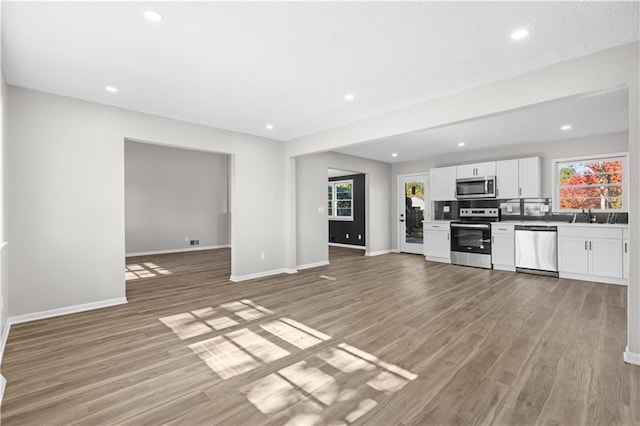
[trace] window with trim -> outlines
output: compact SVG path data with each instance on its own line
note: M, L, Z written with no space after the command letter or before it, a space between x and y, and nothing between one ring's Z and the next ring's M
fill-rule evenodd
M580 211L584 209L607 212L617 212L626 211L625 196L627 154L617 154L609 156L587 157L553 161L555 184L554 211Z
M341 181L330 181L328 184L328 214L330 220L353 220L353 180L343 180Z

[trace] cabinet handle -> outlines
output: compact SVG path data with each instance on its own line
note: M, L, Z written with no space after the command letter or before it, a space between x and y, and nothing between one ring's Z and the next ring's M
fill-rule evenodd
M451 234L447 233L447 238L448 242L450 239L450 235Z
M592 243L593 242L589 241L589 250L592 250Z
M523 195L522 194L522 190L520 186L518 193L519 193L519 196Z
M432 225L432 228L438 228L441 226L437 225Z
M624 245L624 252L627 253L628 247L627 249L628 243L625 242Z
M491 243L494 244L494 236L491 236Z
M499 195L499 190L500 189L496 188L496 197L500 196Z
M588 244L587 246L588 242L586 240L585 243L585 248L583 249L588 250Z

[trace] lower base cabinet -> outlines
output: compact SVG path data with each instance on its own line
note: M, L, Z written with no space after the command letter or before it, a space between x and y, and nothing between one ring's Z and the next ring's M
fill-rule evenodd
M511 271L515 271L515 243L514 224L501 224L497 223L492 225L491 232L492 247L491 245L491 253L493 269Z
M623 261L624 248L622 228L607 229L600 227L558 227L558 264L560 277L616 284L625 284Z
M424 242L424 251L425 259L431 261L450 263L450 226L449 222L424 222L423 228Z

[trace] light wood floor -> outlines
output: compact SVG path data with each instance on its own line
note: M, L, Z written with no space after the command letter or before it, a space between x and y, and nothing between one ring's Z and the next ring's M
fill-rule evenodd
M331 265L288 275L233 284L228 281L230 252L225 249L184 254L162 255L126 259L129 265L140 265L155 276L129 280L126 305L12 326L1 370L8 381L2 409L2 425L87 424L218 424L239 425L278 424L463 425L474 424L625 425L640 424L640 368L622 362L626 336L625 287L425 262L422 256L397 254L365 258L359 250L331 248Z

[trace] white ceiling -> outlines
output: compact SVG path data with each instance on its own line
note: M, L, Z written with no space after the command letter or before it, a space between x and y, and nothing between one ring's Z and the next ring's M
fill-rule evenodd
M507 113L391 137L347 147L336 151L348 154L391 163L415 160L465 150L476 150L521 143L559 141L587 136L618 132L628 130L628 92L625 88L608 92L559 100ZM560 129L564 125L570 125L571 129L567 131ZM464 148L457 145L461 142L465 142ZM391 153L396 153L398 157L393 157Z
M3 69L10 84L212 126L284 140L288 140L470 88L638 39L638 2L141 2L2 2ZM514 43L509 35L521 26L531 28L531 38ZM151 23L142 16L145 9L155 10L165 17L162 23ZM103 91L106 84L119 87L118 94ZM343 95L348 92L355 95L354 102L344 102ZM274 130L267 131L264 124L273 122Z
M356 174L359 174L360 172L346 170L330 168L328 170L328 176L329 178L345 176Z

